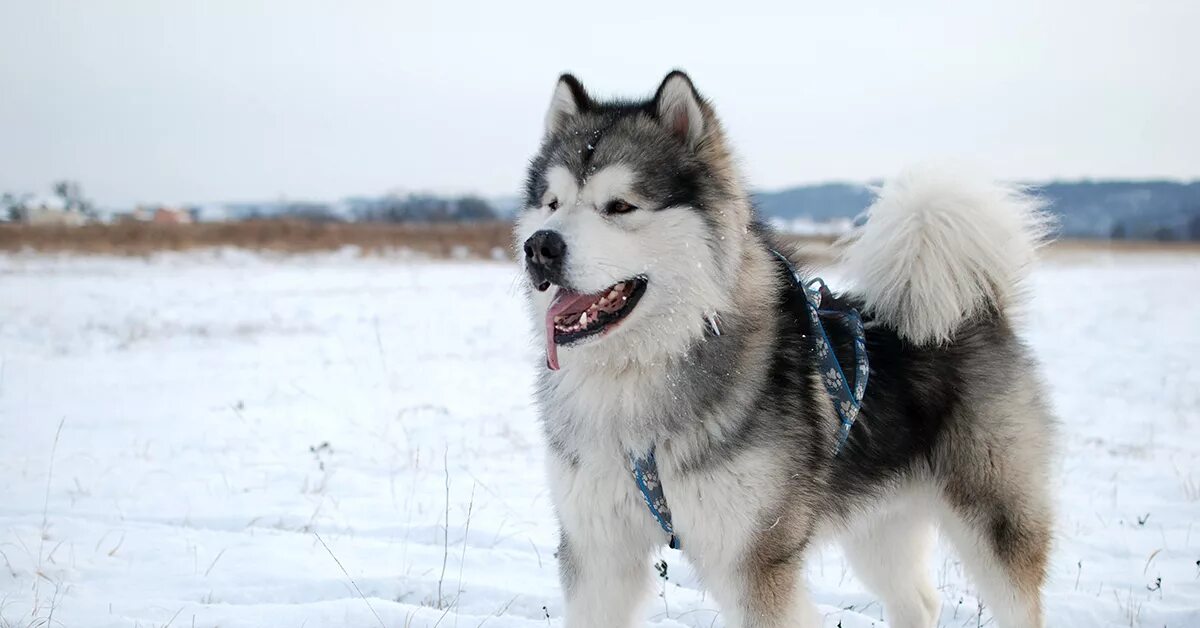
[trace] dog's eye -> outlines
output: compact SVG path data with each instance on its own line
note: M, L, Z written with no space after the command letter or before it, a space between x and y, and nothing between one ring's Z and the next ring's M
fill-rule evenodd
M556 199L552 199L548 204L549 209L552 211L556 211L559 207L559 201Z
M637 209L637 207L621 199L614 199L607 204L604 211L609 214L622 214L631 212Z

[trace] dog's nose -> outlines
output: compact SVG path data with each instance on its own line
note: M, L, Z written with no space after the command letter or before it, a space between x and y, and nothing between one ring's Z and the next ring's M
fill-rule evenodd
M523 245L526 258L527 270L539 290L545 290L551 283L562 284L562 276L567 247L566 242L558 232L550 230L542 230L535 232Z
M524 244L524 250L527 259L530 263L551 268L561 265L567 249L566 243L558 232L549 230L541 230L534 233Z

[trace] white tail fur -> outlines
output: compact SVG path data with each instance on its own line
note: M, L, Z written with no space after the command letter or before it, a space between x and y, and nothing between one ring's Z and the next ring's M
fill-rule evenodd
M902 338L917 344L947 343L963 321L984 307L1005 312L1019 294L1019 286L1045 237L1050 223L1040 200L1015 187L1002 185L953 173L922 170L909 172L885 184L868 211L868 223L852 236L841 261L863 297L869 312L895 327Z

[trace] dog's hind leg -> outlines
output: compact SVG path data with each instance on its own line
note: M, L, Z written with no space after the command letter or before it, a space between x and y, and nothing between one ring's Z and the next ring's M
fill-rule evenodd
M953 545L980 591L983 602L990 606L1000 628L1038 628L1042 626L1040 591L1045 575L1051 536L1047 517L1043 512L1032 511L1018 500L994 501L995 495L982 495L975 503L950 502L942 519L942 529Z
M990 606L1000 628L1038 628L1042 626L1040 590L1045 575L1050 536L1047 526L1039 522L1038 517L1014 512L951 506L943 519L942 529L952 543L978 588L984 603Z
M930 628L936 625L941 604L939 596L930 581L928 560L933 541L933 520L926 507L928 502L905 497L904 502L880 515L842 539L842 546L854 572L873 593L882 599L888 626L894 628Z
M951 541L980 592L982 601L991 608L1000 628L1040 628L1043 624L1041 604L1041 588L1045 578L1052 537L1052 515L1047 494L1046 454L1048 447L1043 436L1032 430L1004 430L1004 421L995 421L997 430L971 438L959 438L960 455L950 459L951 470L942 477L944 507L939 509L941 530ZM994 440L992 436L1007 432L1009 438Z

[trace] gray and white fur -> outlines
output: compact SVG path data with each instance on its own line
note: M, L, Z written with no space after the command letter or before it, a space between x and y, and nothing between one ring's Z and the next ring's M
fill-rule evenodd
M942 601L929 581L928 557L935 525L951 540L1002 628L1042 626L1040 593L1053 529L1046 478L1056 430L1031 353L1015 332L1011 313L1046 224L1037 201L1012 188L934 172L912 172L883 186L864 227L845 248L844 266L854 287L829 306L856 307L863 312L872 371L861 414L840 454L833 454L838 422L813 358L810 326L782 263L771 252L782 244L758 221L717 116L687 75L676 70L647 101L597 101L569 74L555 86L541 146L530 167L516 238L524 262L535 337L557 356L557 369L540 366L536 397L549 449L548 475L561 530L559 557L568 628L633 626L651 589L650 555L667 541L631 478L629 457L655 448L662 484L684 552L731 627L816 627L822 623L805 589L802 569L806 553L825 540L839 540L858 577L882 599L889 627L934 627ZM572 295L608 295L587 311L553 316ZM851 340L828 326L842 359L852 354Z

